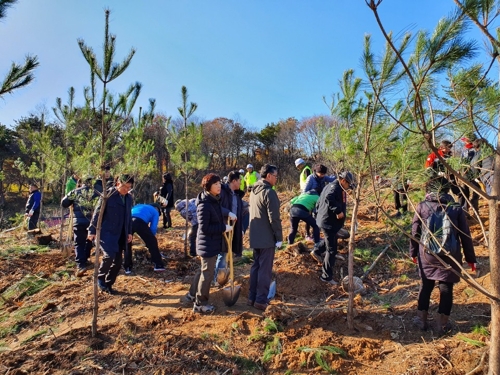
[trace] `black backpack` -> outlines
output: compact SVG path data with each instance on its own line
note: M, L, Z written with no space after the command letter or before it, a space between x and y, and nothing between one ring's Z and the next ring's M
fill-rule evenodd
M455 225L452 222L447 212L448 208L453 206L453 203L448 204L444 209L443 206L438 206L435 211L427 202L425 202L432 211L432 214L427 219L426 224L423 228L422 232L421 241L425 247L426 252L431 252L435 254L439 254L444 250L449 253L454 253L458 247L458 241L455 229Z

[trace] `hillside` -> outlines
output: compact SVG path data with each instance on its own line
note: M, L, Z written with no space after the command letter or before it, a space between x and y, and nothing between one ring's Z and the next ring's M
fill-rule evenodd
M214 315L193 314L192 305L183 300L198 264L196 259L184 259L182 234L184 221L177 213L173 214L174 228L158 233L160 249L166 260L166 272L156 275L147 259L149 255L138 237L134 239L135 264L133 276L120 274L116 284L117 295L99 294L98 338L92 338L90 333L93 288L92 271L82 278L74 278L74 262L63 257L60 249L35 246L22 229L0 235L0 373L7 374L317 374L467 374L478 366L477 374L482 373L489 338L486 330L490 320L490 305L488 299L462 281L454 288L454 305L451 317L454 329L448 336L439 337L433 329L423 333L413 326L419 282L415 266L407 256L407 241L381 219L374 221L373 208L365 203L359 216L359 231L356 236L355 273L359 277L386 245L390 248L364 280L366 293L355 298L355 329L348 330L346 320L347 295L341 286L326 285L319 280L319 266L307 252L299 253L292 247L277 251L274 268L277 284L277 295L266 312L246 306L250 263L244 255L236 267L236 283L243 287L237 304L227 308L222 301L222 289L211 288L211 302L217 307ZM480 267L477 280L488 290L490 284L488 250L483 246L479 223L470 220ZM335 269L337 280L347 275L347 261L338 260ZM438 293L435 289L429 316L436 316ZM288 233L288 215L282 213L284 233ZM401 225L408 226L411 214L397 220ZM482 201L481 216L487 218L487 208ZM58 238L56 226L45 230Z

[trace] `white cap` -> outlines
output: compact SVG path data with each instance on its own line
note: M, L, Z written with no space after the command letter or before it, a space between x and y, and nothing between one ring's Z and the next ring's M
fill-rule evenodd
M240 169L239 172L240 174L244 174L246 172L242 169Z
M295 160L295 166L297 167L302 164L305 164L305 161L301 158L299 158Z
M253 170L253 165L252 164L248 164L246 167L247 169L252 168Z

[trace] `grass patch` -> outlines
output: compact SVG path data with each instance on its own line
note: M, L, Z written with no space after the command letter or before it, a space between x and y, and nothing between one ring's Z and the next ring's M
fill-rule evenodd
M0 339L2 339L12 334L18 333L20 329L20 325L19 324L15 324L8 327L0 327Z
M45 288L50 285L50 282L44 279L31 275L27 275L21 280L17 283L9 287L1 296L6 300L19 300L26 296L30 296L37 293Z
M0 250L0 258L4 258L15 257L20 256L26 254L41 253L45 253L51 250L48 246L28 245L20 246L18 245L6 246L3 250Z
M35 340L37 338L44 335L48 332L47 329L46 329L35 332L33 335L32 335L27 338L20 343L20 345L23 345L30 342Z
M253 250L243 250L242 255L243 256L233 259L234 263L234 266L241 266L247 264L249 264L253 262Z
M458 336L459 339L473 346L480 347L482 347L486 345L484 342L476 340L471 339L464 336Z
M356 248L353 253L355 257L359 258L364 261L369 261L375 258L374 257L374 256L371 249L366 249Z
M239 370L240 370L244 373L254 373L259 370L259 368L258 364L254 361L244 357L239 356L235 357L235 362Z
M317 364L325 371L330 374L336 374L337 372L335 369L331 368L326 359L325 360L325 355L331 353L329 354L334 354L339 355L345 358L346 356L346 352L340 348L333 346L321 346L316 348L304 347L300 347L296 350L303 352L309 353L313 353Z
M19 322L24 320L28 314L32 313L32 312L36 311L42 307L42 305L32 305L34 306L29 306L18 309L12 316L16 322Z
M264 363L269 362L275 355L280 354L282 349L281 342L279 338L276 335L272 341L266 343L265 349L263 354L262 361Z
M472 333L481 334L479 335L485 336L489 336L490 334L489 330L484 326L480 324L477 324L473 327L472 332Z
M268 333L274 333L281 332L282 330L282 328L280 324L276 322L269 318L265 318L264 323L264 330Z

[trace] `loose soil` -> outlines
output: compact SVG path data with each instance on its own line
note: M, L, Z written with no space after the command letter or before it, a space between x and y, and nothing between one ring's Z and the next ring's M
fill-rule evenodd
M41 252L29 249L33 240L20 230L0 235L0 294L0 374L327 374L331 373L368 375L407 374L449 374L484 373L490 336L473 327L488 327L490 320L490 304L488 299L463 281L454 286L453 331L440 337L432 326L437 317L438 289L433 292L430 312L431 328L424 332L413 326L419 283L416 267L407 256L408 241L389 227L387 218L375 220L375 208L364 204L358 219L359 229L356 236L355 275L360 277L386 245L390 248L364 280L365 292L354 299L354 327L350 330L347 323L348 296L342 286L333 286L319 281L320 267L308 252L299 252L299 246L287 247L277 252L274 267L278 293L265 313L247 305L250 262L246 256L239 259L235 271L235 283L243 289L235 306L225 307L222 288L211 288L210 301L216 308L214 314L204 315L192 312L192 304L183 299L200 261L184 257L183 242L184 220L173 212L173 228L158 233L160 250L165 257L167 272L154 274L147 250L138 237L134 238L134 273L130 276L120 274L115 285L118 295L99 294L98 335L93 338L91 332L93 297L93 271L81 278L74 277L75 263L56 248ZM479 222L469 219L480 266L477 280L486 290L490 287L488 249L484 246ZM12 287L28 275L49 286L28 297L20 287L12 293ZM337 281L347 275L347 260L338 260L334 277ZM287 214L282 212L284 235L290 230ZM396 222L408 228L412 218L408 215ZM59 226L43 230L58 239ZM487 206L481 206L481 215L487 229ZM347 242L341 242L341 253L347 259ZM7 249L18 247L26 249L8 254ZM310 250L314 244L302 241ZM290 197L279 195L283 203Z

